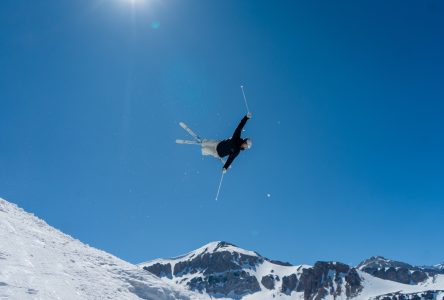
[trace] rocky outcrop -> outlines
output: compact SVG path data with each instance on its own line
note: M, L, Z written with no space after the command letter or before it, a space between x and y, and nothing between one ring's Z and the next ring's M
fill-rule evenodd
M373 300L427 300L439 300L444 299L444 298L438 297L438 295L444 295L444 290L431 290L429 291L420 292L414 293L403 293L399 292L386 294L378 296L372 299Z
M421 267L417 267L401 262L390 260L380 256L376 256L368 259L360 263L358 267L361 271L365 272L371 275L382 279L389 280L405 284L409 284L413 285L424 281L428 278L438 273L438 271L430 268Z
M304 299L322 299L326 295L339 296L344 295L347 297L355 297L362 289L361 280L358 274L354 268L350 268L348 265L336 262L316 262L313 268L304 269L300 278L297 288L297 292L304 292Z
M230 295L234 299L240 299L242 296L260 291L260 287L256 277L250 275L244 271L229 271L221 274L195 277L186 284L192 290L201 292L205 291L209 294L215 297L224 297Z
M270 275L263 276L261 280L262 285L269 290L273 290L275 286L275 279L273 275L269 274Z
M294 291L296 290L298 282L298 278L297 278L296 274L293 274L289 276L284 276L282 279L282 286L281 291L286 294L289 295Z
M285 266L294 266L288 262L284 262L277 260L273 260L265 258L264 259L276 265Z
M181 276L185 274L200 271L202 271L204 275L223 272L229 270L240 270L243 268L254 268L258 264L263 262L262 258L237 253L233 253L226 251L221 252L205 253L190 260L177 263L174 267L174 276Z
M362 288L361 278L355 268L351 268L345 277L346 285L346 293L347 297L353 297L357 295L361 292Z
M143 267L143 269L150 272L159 277L166 277L171 279L172 277L171 263L163 264L159 263L155 263L155 264L148 266Z

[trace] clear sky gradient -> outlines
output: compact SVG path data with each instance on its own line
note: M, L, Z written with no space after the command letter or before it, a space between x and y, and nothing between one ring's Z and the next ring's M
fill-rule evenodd
M373 0L369 1L268 1L147 0L138 2L119 0L35 1L6 0L0 2L0 196L34 213L55 227L87 243L135 263L161 257L176 256L214 240L224 240L278 260L311 264L318 260L335 260L355 264L372 255L381 255L415 264L435 264L444 260L444 120L444 3L440 1ZM202 158L198 146L175 145L174 139L190 137L177 124L183 120L201 136L209 138L228 138L246 112L240 88L243 83L253 116L243 135L253 138L253 148L239 155L225 178L219 201L214 201L222 164L213 158Z

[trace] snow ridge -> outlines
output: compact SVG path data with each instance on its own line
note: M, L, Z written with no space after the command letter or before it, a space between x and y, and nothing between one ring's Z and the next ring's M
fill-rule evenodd
M179 286L167 285L156 277L127 262L105 252L92 248L50 226L45 222L15 205L0 198L0 299L61 299L65 300L80 299L207 299L201 295L197 295Z

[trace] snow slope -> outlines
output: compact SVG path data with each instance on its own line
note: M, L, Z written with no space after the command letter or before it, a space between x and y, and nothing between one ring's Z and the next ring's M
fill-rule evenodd
M238 279L230 282L237 288L247 290L251 286L251 278L258 282L255 292L241 294L241 298L247 300L279 300L304 299L304 292L298 292L294 289L289 292L287 288L292 286L288 280L296 278L301 283L303 271L314 268L307 265L293 266L288 264L270 260L253 251L245 250L225 242L213 242L187 254L173 259L160 259L138 265L133 265L107 253L88 246L50 226L35 216L0 198L0 299L42 299L46 300L59 299L67 300L82 299L146 299L157 300L170 299L191 300L212 298L204 290L200 293L190 291L186 287L197 286L193 280L210 276L214 279L223 274L245 274L240 277L248 280L240 284ZM421 292L432 291L432 297L428 293L427 299L444 299L444 275L437 274L418 284L404 284L375 277L357 269L362 289L354 299L385 299L385 295L396 296L400 299L421 299ZM156 264L169 265L171 275L158 278L142 268ZM321 299L346 299L344 293L337 295L327 294ZM272 288L262 279L274 277ZM341 273L333 273L331 269L326 276L345 276ZM333 262L323 264L330 267L338 265ZM336 291L338 282L332 281ZM176 264L180 272L174 273ZM345 290L344 280L340 289ZM323 276L322 281L329 279Z
M12 204L0 198L0 299L42 299L46 300L57 299L69 300L74 299L151 299L155 300L168 299L207 299L209 298L186 290L181 286L168 285L149 273L133 265L107 253L88 246L66 235L50 226L43 221Z
M359 271L359 275L363 280L364 290L359 294L359 299L371 299L381 295L396 292L400 292L405 294L422 292L432 290L444 290L444 275L437 275L433 278L431 278L422 283L416 285L412 285L404 284L388 280L384 280L370 275L364 272ZM440 294L444 295L442 292Z

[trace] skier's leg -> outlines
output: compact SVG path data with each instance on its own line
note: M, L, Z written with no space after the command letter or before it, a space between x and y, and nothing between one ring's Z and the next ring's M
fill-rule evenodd
M215 157L219 159L221 159L220 158L217 152L217 145L218 145L220 141L214 140L203 140L201 144L202 146L202 150L201 148L202 154L202 155L206 156L207 155Z

